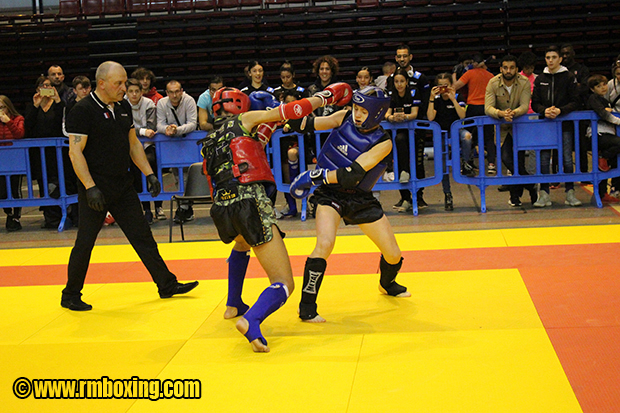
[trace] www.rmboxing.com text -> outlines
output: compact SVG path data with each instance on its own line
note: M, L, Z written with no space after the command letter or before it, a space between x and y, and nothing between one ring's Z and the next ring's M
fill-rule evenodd
M164 380L156 379L141 379L135 375L128 379L119 379L115 380L103 375L100 379L30 379L23 377L16 379L13 385L13 391L16 397L23 399L31 396L36 399L147 399L151 400L168 399L199 399L201 395L201 380L193 379Z

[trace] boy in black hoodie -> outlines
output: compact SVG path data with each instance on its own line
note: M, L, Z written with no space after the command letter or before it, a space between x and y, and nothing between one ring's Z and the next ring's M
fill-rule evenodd
M546 50L545 59L547 66L543 72L536 78L532 95L532 109L536 112L548 119L555 119L559 116L567 114L579 108L579 92L577 82L573 74L569 72L567 68L561 65L562 61L557 46L551 46ZM572 125L563 124L563 173L573 173L573 157L572 153L574 134ZM551 206L548 183L542 183L538 200L534 203L535 207ZM573 182L565 182L566 198L565 205L578 206L582 204L575 196ZM543 150L541 154L541 173L550 174L550 150Z

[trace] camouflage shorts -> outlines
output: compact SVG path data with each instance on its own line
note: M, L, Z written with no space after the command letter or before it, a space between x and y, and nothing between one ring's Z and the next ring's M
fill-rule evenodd
M240 185L235 187L218 189L214 204L211 209L211 214L219 234L221 240L227 244L233 241L238 235L242 235L246 242L251 246L257 246L273 240L273 225L277 222L274 209L261 184L251 184L249 185ZM280 231L281 235L285 235Z

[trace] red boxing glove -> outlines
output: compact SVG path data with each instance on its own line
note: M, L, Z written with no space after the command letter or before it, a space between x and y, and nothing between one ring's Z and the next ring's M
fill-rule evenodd
M263 123L258 126L256 134L260 142L265 146L267 145L270 140L271 136L277 125L277 122L269 122L267 123Z
M320 97L323 101L322 106L330 105L334 104L338 106L345 106L350 100L352 96L352 89L350 85L346 83L336 83L326 87L324 90L313 95L315 97Z
M294 101L287 104L283 104L278 107L278 109L280 112L281 119L300 119L312 113L313 110L312 105L307 99L302 99L300 100Z

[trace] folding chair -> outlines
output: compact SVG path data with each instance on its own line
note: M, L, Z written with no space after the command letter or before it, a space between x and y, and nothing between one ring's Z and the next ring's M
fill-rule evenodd
M184 194L181 196L173 195L171 199L170 206L169 238L169 242L172 242L173 215L175 202L177 210L180 206L182 201L191 201L195 204L208 204L213 202L209 188L209 183L206 176L203 174L202 163L200 162L191 164L188 171L187 181ZM184 242L184 233L183 222L180 222L181 237Z

